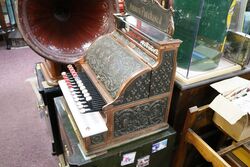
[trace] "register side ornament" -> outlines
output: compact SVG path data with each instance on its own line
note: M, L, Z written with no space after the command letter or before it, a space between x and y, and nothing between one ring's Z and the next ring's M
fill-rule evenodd
M163 54L163 59L160 67L159 68L152 72L152 77L151 75L152 80L151 81L150 96L159 95L157 94L166 93L170 90L170 88L173 72L174 64L174 59L173 61L174 55L174 51L169 51L164 53Z
M114 136L117 137L136 131L158 124L164 121L164 114L167 107L167 98L164 98L164 99L151 102L137 106L127 109L119 111L114 114Z

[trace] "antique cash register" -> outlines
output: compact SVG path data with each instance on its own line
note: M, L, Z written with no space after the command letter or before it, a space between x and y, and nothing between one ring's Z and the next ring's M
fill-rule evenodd
M126 13L123 15L119 14L115 14L116 28L114 32L101 36L91 44L83 56L83 60L77 68L73 65L68 65L66 70L62 74L63 80L59 81L59 84L67 104L67 112L83 150L86 155L97 153L128 142L166 130L169 127L167 122L174 81L176 65L176 54L181 41L173 39L167 33L171 25L171 10L167 10L161 7L157 1L140 1L126 0L125 5Z

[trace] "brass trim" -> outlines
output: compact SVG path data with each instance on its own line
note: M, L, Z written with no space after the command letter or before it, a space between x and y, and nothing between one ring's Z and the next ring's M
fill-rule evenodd
M178 39L172 39L171 37L171 39L167 41L168 40L162 41L159 42L159 43L161 47L163 47L170 44L171 46L172 44L181 45L179 44L183 42L182 41Z
M172 40L167 43L162 43L162 45L160 47L161 50L166 50L166 51L178 49L180 45L182 42L182 41L178 39L174 39Z

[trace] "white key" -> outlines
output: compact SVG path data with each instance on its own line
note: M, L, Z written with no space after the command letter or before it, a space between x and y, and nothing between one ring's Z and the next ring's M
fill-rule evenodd
M79 101L83 104L87 104L87 102L85 101Z
M72 96L74 100L79 99L79 98L76 94L72 94Z
M90 109L81 109L78 111L82 114L86 113L87 112L92 110Z
M85 109L81 109L78 111L82 114L86 113L85 112Z
M78 109L83 109L85 107L81 104L77 104Z
M84 94L89 92L87 91L89 90L86 89L82 90L83 95Z
M78 76L74 78L76 82L77 81L81 81L81 80Z
M86 96L86 101L91 101L92 99L91 95L90 97L89 95L87 98Z
M84 86L80 86L80 90L85 90L87 88Z
M82 84L84 83L80 80L76 80L76 81L78 84Z
M78 83L76 84L80 87L85 87L83 83Z
M90 93L86 93L85 92L84 97L89 97L90 95Z
M87 108L86 107L85 112L91 111L91 109Z
M73 88L69 88L69 89L71 93L75 91Z
M67 76L66 72L62 72L61 75L63 76Z

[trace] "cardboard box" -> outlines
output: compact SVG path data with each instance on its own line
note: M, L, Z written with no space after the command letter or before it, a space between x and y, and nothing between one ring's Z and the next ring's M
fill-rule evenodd
M210 85L220 93L212 102L209 106L211 108L215 111L213 118L214 123L230 136L237 141L239 141L250 137L250 92L246 91L250 85L250 81L237 77L232 78ZM242 91L245 91L243 95Z

